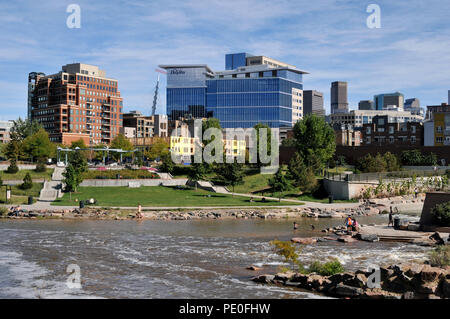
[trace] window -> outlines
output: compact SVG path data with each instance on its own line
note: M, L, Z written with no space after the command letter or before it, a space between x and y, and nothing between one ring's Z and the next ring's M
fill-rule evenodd
M416 132L416 126L412 126L411 129L411 131L414 135Z
M389 134L394 134L394 127L393 126L389 126Z
M366 130L366 134L371 134L371 127L367 127Z

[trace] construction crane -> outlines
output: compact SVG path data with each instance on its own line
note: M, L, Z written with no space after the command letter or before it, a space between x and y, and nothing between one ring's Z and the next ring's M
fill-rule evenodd
M152 116L155 115L156 111L158 96L159 86L160 80L160 74L167 74L168 73L164 71L159 69L155 69L156 72L161 73L159 74L158 75L157 82L154 95L152 110Z

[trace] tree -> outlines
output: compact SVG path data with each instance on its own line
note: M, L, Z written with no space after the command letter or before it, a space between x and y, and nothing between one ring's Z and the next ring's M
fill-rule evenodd
M291 184L285 173L282 171L281 166L280 168L277 172L268 182L269 185L272 189L272 191L279 192L279 200L281 203L281 197L282 192L289 190L291 188Z
M111 144L111 148L114 149L121 149L126 151L130 151L134 148L132 143L123 134L119 134L112 140ZM115 160L117 160L120 158L120 154L116 153L112 153L114 154L112 155ZM126 157L130 155L130 153L125 153Z
M23 158L24 154L22 142L15 140L10 140L12 141L8 142L5 148L4 152L6 156L9 160L18 160L21 158Z
M54 144L50 140L47 132L42 128L41 128L32 135L28 136L23 142L23 148L26 154L33 159L37 159L45 162L48 158L53 156L55 154L56 148Z
M197 182L200 181L205 178L206 172L207 172L206 165L208 164L202 163L192 163L189 168L188 175L189 180L195 184L195 188L197 191Z
M260 155L260 150L262 143L261 138L261 134L264 132L260 129L266 129L266 141L267 145L266 152L267 150L267 155L270 156L271 152L271 130L269 126L261 123L257 123L253 128L255 129L256 133L256 140L257 160L257 166L260 167L269 164L264 164L261 162Z
M299 260L299 252L296 247L292 242L288 241L272 240L269 245L273 246L273 249L276 254L282 256L287 263L291 264L292 269L294 270L296 265L298 267L300 272L301 272L305 271L303 266Z
M313 168L309 167L304 163L303 159L297 151L292 158L289 163L289 171L290 177L293 181L294 185L300 189L304 193L312 193L317 190L318 186L318 182L314 173Z
M15 159L12 159L10 162L10 164L7 169L6 172L7 173L12 174L16 174L19 170L19 168L18 167Z
M24 190L31 189L33 185L32 179L30 174L31 173L27 172L23 180L23 182L20 186L20 188Z
M11 140L17 141L18 142L22 142L23 140L39 131L42 127L40 123L35 120L34 121L26 120L22 120L19 116L19 119L14 121L13 122L13 126L11 127L10 134Z
M161 138L154 138L153 143L150 147L148 151L145 152L145 156L150 160L153 161L159 158L161 159L163 154L165 153L169 153L169 149L170 145L169 144L165 139Z
M312 161L320 166L314 169L324 168L326 163L334 156L336 147L334 130L332 128L323 118L313 114L307 115L296 123L293 130L296 141L296 146L297 150L306 163Z
M69 161L70 166L71 164L75 170L81 174L87 171L88 167L86 158L85 154L81 151L72 151L74 152L70 152L68 161Z
M438 226L445 227L450 227L450 202L446 202L441 204L437 205L433 208L432 207L431 213L433 217L435 222Z
M66 168L65 172L63 174L64 178L63 182L65 185L65 191L70 193L70 200L71 198L71 193L76 191L77 188L82 181L81 173L75 169L75 167L71 164L69 164Z
M235 186L243 183L244 171L243 164L239 163L235 159L233 163L225 163L217 164L216 169L215 167L216 174L219 179L223 184L232 186L233 192L234 193Z
M214 128L219 130L220 132L222 129L220 123L220 121L216 118L209 118L203 121L202 122L202 130L203 134L202 140L203 144L202 149L202 154L204 154L204 150L207 145L214 141L215 141L216 136L212 136L211 138L203 138L205 136L205 132L210 128ZM211 165L207 165L207 169L208 171L212 170L212 165L213 163L210 163ZM222 140L217 142L220 143L220 148L223 149L224 147ZM215 153L215 149L213 149L211 155L216 155Z
M70 148L72 149L76 149L78 147L80 149L86 149L87 147L87 146L84 141L84 140L80 138L81 139L72 142Z
M160 169L164 172L171 174L173 173L175 165L174 164L171 157L170 153L165 153L161 155L161 159L162 163L160 167Z

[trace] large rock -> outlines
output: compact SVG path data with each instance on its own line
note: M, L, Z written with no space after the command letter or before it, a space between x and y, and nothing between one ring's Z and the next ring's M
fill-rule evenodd
M251 279L253 282L260 283L270 283L274 280L275 276L274 275L264 274L265 275L260 275L255 277Z
M361 295L361 299L400 299L402 296L398 294L385 291L379 288L375 288L377 289L369 289L365 290L363 294Z
M378 235L376 234L365 234L359 233L357 236L358 239L363 241L372 242L378 242L379 240Z
M360 288L353 287L345 285L340 283L335 287L330 289L330 293L334 294L335 296L342 297L356 298L361 296L364 292L364 290Z
M329 279L331 283L331 285L335 286L340 283L343 283L354 278L354 274L347 272L345 273L341 273L333 275L328 277L328 281Z
M445 271L443 269L435 267L431 267L430 265L425 265L420 273L420 279L424 282L433 282L439 279L439 277L443 276L445 273Z
M339 243L340 242L347 243L351 243L356 241L355 239L348 235L345 235L338 238Z
M362 273L358 273L352 278L345 281L344 280L344 284L350 286L359 288L363 288L367 286L367 281L368 281L367 277L363 274Z
M279 273L275 275L274 280L277 281L285 282L292 279L294 277L295 273L293 272L282 272L284 273Z
M444 298L450 298L450 280L449 278L442 280L442 285L441 290L443 299Z
M307 245L312 244L317 242L317 240L318 239L310 237L312 238L293 238L292 237L291 242L300 244Z

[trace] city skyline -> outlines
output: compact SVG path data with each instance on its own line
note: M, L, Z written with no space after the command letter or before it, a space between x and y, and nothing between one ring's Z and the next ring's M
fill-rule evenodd
M376 94L400 91L408 98L418 97L423 106L447 102L450 62L446 54L449 45L446 39L450 32L445 21L450 4L434 1L423 4L416 0L402 4L379 1L382 25L380 29L369 29L366 24L368 3L347 1L337 4L328 0L321 0L312 5L300 0L297 6L292 6L292 1L283 1L276 3L256 1L231 1L226 3L197 1L189 4L169 1L162 4L136 1L132 4L101 2L77 1L81 8L81 29L69 29L66 25L68 2L48 1L38 4L28 1L0 4L0 19L3 23L4 31L0 36L4 45L0 52L0 69L3 76L0 80L0 119L5 120L27 115L27 77L29 72L57 73L61 65L77 62L97 65L121 82L121 92L124 99L124 112L135 109L150 114L157 74L153 70L161 63L206 63L213 69L224 70L224 53L245 52L265 55L294 65L311 73L304 77L304 89L323 92L326 112L330 113L330 86L333 81L348 81L349 109L357 109L359 101L370 99ZM165 113L165 82L163 79L157 112ZM416 18L417 12L421 12L421 19Z

